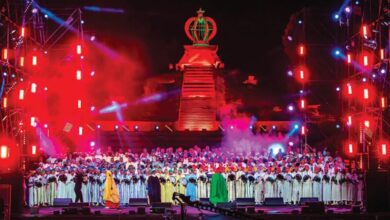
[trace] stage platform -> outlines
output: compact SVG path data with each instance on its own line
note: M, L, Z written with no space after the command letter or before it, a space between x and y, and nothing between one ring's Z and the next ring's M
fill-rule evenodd
M326 214L301 214L301 206L282 206L278 207L256 206L254 214L247 214L251 217L247 219L278 220L340 220L344 219L349 220L386 220L390 219L390 213L380 213L376 214L366 213L352 213L349 206L326 207ZM167 216L169 215L151 213L150 207L145 208L146 214L137 214L137 207L128 207L116 209L107 209L103 207L91 207L91 214L81 214L74 215L54 214L54 211L62 211L63 208L51 208L39 208L39 214L31 214L31 210L27 208L20 214L13 214L12 219L18 220L33 220L41 219L50 220L54 219L57 220L78 219L82 220L86 219L95 220L109 220L144 219L151 220L158 219L172 219ZM184 219L208 219L212 220L233 219L245 219L247 218L238 218L224 215L205 210L201 210L191 207L187 207L187 213ZM176 212L173 216L173 219L181 219L179 206L173 206L172 209ZM100 214L96 214L95 211L100 211Z

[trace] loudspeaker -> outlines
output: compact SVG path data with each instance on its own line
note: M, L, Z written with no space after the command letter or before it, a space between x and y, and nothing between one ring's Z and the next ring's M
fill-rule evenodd
M209 198L201 198L199 199L200 203L205 204L210 204Z
M324 202L307 202L305 207L304 205L301 210L302 214L313 213L311 214L316 214L325 213L325 206Z
M82 203L74 203L72 202L68 204L70 205L68 206L73 207L89 207L89 203L84 202Z
M217 203L217 208L228 209L232 209L234 208L234 204L230 202L225 202L221 203Z
M24 187L23 189L24 174L17 171L10 171L13 173L6 173L0 174L0 183L2 186L2 188L0 188L0 197L4 199L5 205L5 215L7 215L7 211L9 214L14 213L21 213L23 210L24 202L23 197L24 199ZM7 172L9 171L1 170L0 168L0 173L3 171ZM5 188L4 189L4 185L9 185ZM9 188L8 187L8 186L13 186ZM9 194L8 192L9 189ZM10 200L7 199L9 198Z
M169 208L171 208L172 204L173 203L166 202L164 203L152 203L151 205L151 209L152 213L165 213L165 210Z
M67 207L72 203L72 199L70 198L54 198L53 202L53 206L56 207Z
M235 203L236 207L243 206L255 206L255 199L253 198L236 198Z
M145 214L145 207L138 207L137 210L137 214Z
M367 171L366 175L367 193L367 211L370 212L385 212L390 211L390 207L389 190L390 186L389 181L389 175L387 172L383 171Z
M39 207L31 207L30 210L30 214L34 215L38 215L39 213Z
M281 206L285 205L282 197L268 197L264 199L264 205L267 206Z
M319 202L319 201L318 197L301 197L299 203L301 205L303 205L309 202Z
M147 198L130 198L129 201L129 206L133 207L138 206L148 206L148 202Z

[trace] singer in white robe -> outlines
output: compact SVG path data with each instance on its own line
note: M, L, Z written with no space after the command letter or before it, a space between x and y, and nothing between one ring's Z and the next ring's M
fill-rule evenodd
M255 178L256 180L254 188L254 193L255 203L258 204L262 203L264 199L264 180L262 176L262 172L259 171L255 173ZM230 195L229 189L228 192Z
M290 204L292 201L292 184L293 178L291 174L289 173L284 173L284 179L285 179L283 183L283 198L284 202Z
M332 200L331 193L332 195L331 186L331 175L330 177L328 173L325 173L322 178L322 200L325 204L329 204Z
M302 174L299 172L295 172L295 170L292 174L293 178L292 185L292 200L294 204L298 204L301 196L302 186ZM298 177L299 176L301 177Z
M319 201L322 201L322 173L320 172L315 174L314 174L312 183L313 191L313 196L314 198L318 198Z

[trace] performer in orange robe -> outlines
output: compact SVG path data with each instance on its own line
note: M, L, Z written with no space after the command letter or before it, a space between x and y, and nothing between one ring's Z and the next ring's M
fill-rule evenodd
M113 177L111 171L107 170L106 173L106 178L104 192L103 198L106 204L106 207L111 208L117 208L119 207L120 199L119 193Z

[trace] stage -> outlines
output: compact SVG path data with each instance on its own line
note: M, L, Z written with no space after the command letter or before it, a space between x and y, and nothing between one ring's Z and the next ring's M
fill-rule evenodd
M390 213L371 214L365 213L356 214L351 212L351 206L327 206L326 209L325 214L301 214L301 206L256 206L255 213L249 214L250 219L279 220L320 219L328 220L332 219L349 219L354 220L358 219L367 220L372 219L379 220L390 219ZM24 220L31 219L54 219L58 220L63 219L111 219L146 219L150 220L155 219L167 219L168 215L151 213L150 207L145 208L146 214L137 214L137 207L127 207L113 210L102 207L91 207L91 214L63 215L65 214L54 214L55 211L62 211L63 208L56 208L50 207L48 208L39 208L39 214L31 214L31 210L26 207L20 215L13 215L12 219ZM225 215L205 210L199 210L192 207L188 207L185 219L240 219L235 217ZM180 219L180 206L173 206L171 210L174 210L173 219ZM96 214L97 210L101 214Z

